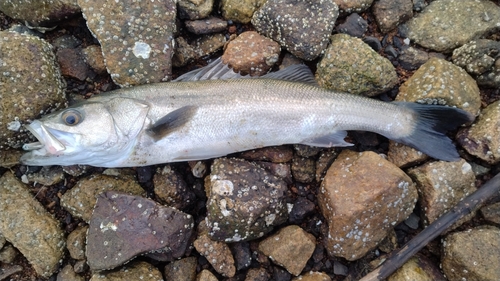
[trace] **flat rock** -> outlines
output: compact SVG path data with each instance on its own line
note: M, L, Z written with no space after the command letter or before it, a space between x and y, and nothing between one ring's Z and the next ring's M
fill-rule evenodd
M291 53L297 57L308 61L313 60L319 56L324 50L328 43L328 39L333 30L334 24L338 16L338 6L331 0L307 1L289 0L268 0L253 16L252 23L257 31L261 34L272 39L277 42Z
M126 281L130 280L153 281L164 281L161 272L153 265L143 261L137 261L126 265L117 270L104 272L94 273L90 279L90 281Z
M205 189L208 197L207 206L207 215L206 219L209 230L209 234L212 239L219 241L233 242L246 241L259 238L269 232L275 227L285 222L289 218L286 203L286 197L287 185L283 180L273 175L258 165L241 159L231 158L220 158L214 160L211 169L211 175L205 179Z
M65 242L64 233L60 226L59 222L50 214L45 209L34 197L22 182L21 182L8 170L0 179L0 233L21 252L39 275L45 278L49 278L59 267L59 263L64 255Z
M17 0L7 0L3 1L0 1L0 11L12 18L27 22L35 26L51 25L55 22L74 16L80 12L80 8L77 3L77 0L39 0L35 1Z
M234 277L236 270L233 257L229 247L226 243L218 241L214 241L206 234L202 232L193 243L194 246L200 255L204 256L216 271L220 274L226 277Z
M328 252L333 256L343 257L349 260L357 260L378 245L395 225L405 220L412 212L417 200L417 191L410 177L397 167L374 152L364 152L360 153L344 149L329 168L318 193L318 204L323 215L326 219L329 229L328 238L325 242Z
M378 26L382 33L387 33L397 27L401 23L402 23L413 17L413 4L412 0L381 0L375 2L372 8L373 13Z
M424 47L435 50L439 52L450 52L454 49L467 43L472 40L477 39L500 29L500 7L490 1L485 1L463 0L459 1L447 0L437 0L431 2L422 12L407 22L408 34L409 38Z
M491 164L497 164L500 160L500 100L487 106L481 113L475 122L471 126L460 131L458 135L458 141L463 148L469 153Z
M220 8L222 12L223 17L226 19L245 24L250 23L254 14L266 1L264 0L221 0Z
M171 207L162 206L152 200L137 196L129 195L112 191L108 191L99 195L89 225L86 250L87 262L92 270L106 270L115 268L129 261L137 256L154 251L158 251L168 255L171 260L181 257L187 248L194 224L192 216Z
M476 228L465 231L453 233L449 235L444 239L443 246L443 254L441 259L442 269L448 279L452 281L459 280L500 280L500 247L500 229L492 226L487 228Z
M134 0L112 1L88 0L78 0L88 27L100 43L105 60L107 68L114 82L122 87L157 82L166 81L171 78L172 58L174 47L174 41L173 34L175 30L176 4L174 0L162 1L145 1L139 2Z
M389 60L381 56L359 38L352 37L346 34L336 34L331 37L331 44L326 50L324 55L318 64L316 75L316 79L320 86L337 91L370 96L374 96L391 89L397 84L398 80L396 70Z
M275 234L270 236L259 243L259 250L271 259L275 263L284 267L287 271L296 276L300 274L304 268L307 262L313 253L316 245L316 240L314 236L308 233L298 226L296 225L291 225L281 229Z

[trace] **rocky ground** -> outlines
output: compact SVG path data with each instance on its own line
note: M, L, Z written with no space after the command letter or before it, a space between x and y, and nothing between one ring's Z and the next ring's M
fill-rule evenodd
M324 0L314 1L270 0L238 1L234 0L124 1L73 0L37 1L8 0L0 2L0 280L358 280L381 263L387 254L401 246L500 171L500 1L404 0ZM351 132L347 139L356 146L346 149L322 149L299 145L263 148L218 159L122 169L108 169L85 166L30 167L18 164L22 144L34 140L22 126L49 112L113 89L170 80L221 55L224 62L243 74L259 75L302 61L312 68L321 87L380 99L446 105L461 108L476 116L475 121L450 134L459 149L461 160L454 162L436 161L420 152L369 132ZM498 197L462 220L423 249L387 280L500 280L500 203Z

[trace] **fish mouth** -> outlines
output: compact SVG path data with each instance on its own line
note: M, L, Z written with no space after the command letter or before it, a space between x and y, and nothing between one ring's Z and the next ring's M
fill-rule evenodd
M29 151L38 155L58 155L66 150L66 146L62 142L57 139L58 135L60 136L62 132L48 128L41 123L41 122L36 120L30 124L24 126L37 138L38 142L28 143L23 145L23 149Z

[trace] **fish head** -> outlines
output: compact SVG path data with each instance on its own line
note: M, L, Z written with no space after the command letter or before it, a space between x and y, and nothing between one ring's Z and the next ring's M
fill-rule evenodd
M23 148L28 151L21 158L21 163L34 166L83 164L106 167L113 166L122 159L130 154L140 132L144 125L149 106L133 99L121 98L115 98L104 101L86 101L61 111L47 115L40 119L34 121L25 127L38 139L38 142L24 144Z

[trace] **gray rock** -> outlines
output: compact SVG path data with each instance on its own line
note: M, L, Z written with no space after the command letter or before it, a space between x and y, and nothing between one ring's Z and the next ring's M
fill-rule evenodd
M481 208L480 211L485 220L486 220L493 223L500 224L500 202L496 202L498 203L491 204Z
M210 237L215 240L230 242L247 241L261 237L288 219L288 213L286 203L286 194L287 186L284 181L274 176L258 165L244 160L232 158L220 158L213 161L210 175L205 182L205 189L208 197L207 206L207 222Z
M314 147L306 145L298 144L294 144L293 146L297 156L301 157L305 157L307 158L312 157L318 155L319 152L322 151L323 148L319 147Z
M59 222L50 214L43 207L33 196L27 188L8 170L0 179L0 214L0 233L21 252L30 263L38 274L45 278L50 277L57 269L62 258L63 258L65 245L64 232L60 227Z
M254 13L267 1L263 0L221 0L220 8L223 16L226 20L230 20L241 23L246 24L250 22Z
M79 227L78 227L69 234L67 238L67 243L66 241L68 251L72 259L81 260L85 259L85 244L88 228L88 226L81 226Z
M27 130L22 126L41 114L64 107L66 102L65 93L65 83L61 76L51 45L42 39L34 36L21 34L16 32L0 31L0 39L0 81L0 130L0 149L17 148L30 141Z
M338 6L331 0L308 1L288 0L268 0L253 16L252 23L258 32L272 39L277 42L295 56L305 60L312 60L318 57L324 50L328 43L328 38L332 31L336 20L338 16Z
M197 257L188 257L182 259L173 261L165 266L164 275L166 280L187 281L195 281L196 277Z
M337 91L370 96L374 96L389 90L397 84L398 80L396 70L389 60L381 56L360 39L344 34L331 35L331 43L324 55L318 64L316 75L316 79L320 86Z
M85 279L84 277L77 274L75 272L70 264L65 265L62 270L57 274L57 278L56 281L84 281Z
M35 26L42 26L52 24L57 21L63 20L80 13L80 8L77 3L77 0L39 0L35 1L19 0L6 0L4 1L0 1L0 11L1 11L10 17L23 21L25 21Z
M464 45L470 41L481 37L487 34L500 30L500 8L494 3L490 1L484 1L464 0L460 1L446 0L437 0L431 2L421 13L407 22L408 34L409 38L424 47L441 52L450 52L455 48Z
M244 241L242 242L234 243L230 244L231 251L233 255L235 262L236 266L236 270L246 269L247 268L251 265L252 259L252 254L249 243Z
M465 280L500 280L500 267L497 266L500 264L500 229L492 226L487 228L476 228L451 234L446 237L443 243L443 254L441 258L442 268L448 280L452 281Z
M420 281L447 281L447 280L440 271L438 267L434 263L424 256L420 255L416 255L410 259L391 275L387 279L387 281L399 281L403 280Z
M230 250L227 244L222 242L217 241L213 241L206 233L200 233L196 240L193 243L193 245L200 255L204 256L216 271L220 274L226 277L234 277L236 270L234 263L234 259ZM205 224L202 221L201 224Z
M359 259L381 242L392 227L404 220L411 214L417 200L417 191L413 182L403 171L377 154L370 152L359 153L354 151L344 150L329 168L318 193L318 204L323 215L326 219L329 228L326 248L331 255L343 257L349 260Z
M281 229L275 234L268 237L259 243L259 250L271 259L275 263L284 267L287 271L296 276L300 274L304 268L307 262L313 253L316 245L316 240L314 236L308 233L298 226L296 225L291 225Z
M4 236L0 233L0 248L1 250L4 246L6 242L6 240Z
M138 261L136 262L132 262L122 267L118 270L102 272L98 273L94 273L90 279L90 281L127 281L131 280L152 281L164 281L161 272L153 265L143 261Z
M192 189L188 187L186 183L180 174L174 170L173 170L171 166L167 165L162 168L158 168L156 173L153 178L154 193L158 197L159 201L168 206L176 208L181 210L189 206L194 204L196 197Z
M379 28L383 34L387 33L397 27L401 23L402 23L413 17L413 4L411 0L381 0L375 2L372 8L373 13L376 21Z
M353 13L346 17L346 19L344 23L340 24L336 27L337 32L340 33L344 33L354 37L362 38L368 27L368 22L358 14L357 13Z
M4 263L5 264L9 264L13 263L19 252L11 245L10 244L0 249L0 262Z
M205 19L200 20L186 21L184 23L187 30L192 33L199 35L221 32L227 29L227 21L221 19L216 17L210 17Z
M500 100L487 106L481 113L473 125L460 131L458 135L458 141L463 148L469 153L491 164L499 163L500 159Z
M254 162L257 164L262 167L268 171L273 175L282 179L287 183L292 183L292 174L290 166L290 164L286 163L274 163L262 161L258 162Z
M99 195L89 225L86 250L87 262L92 270L106 270L115 268L129 261L137 256L154 251L160 252L169 256L166 260L170 261L182 256L187 248L194 224L192 216L171 207L162 206L152 200L137 196L129 195L112 191L108 191Z
M373 0L348 0L350 1L342 0L334 0L334 3L338 5L339 9L342 14L350 14L354 12L361 12L365 11L370 8L373 2Z
M327 170L334 161L338 155L338 152L334 149L327 149L329 150L325 150L320 154L318 159L316 163L316 179L317 183L322 181L325 174L326 174Z
M171 78L172 57L174 49L173 42L173 34L176 29L175 25L176 7L175 1L165 1L161 3L149 1L139 2L134 0L114 1L86 0L77 0L87 21L87 25L101 45L107 68L114 82L121 86L129 86L148 83L166 81Z
M180 0L176 3L178 3L178 14L181 19L186 19L193 20L202 19L208 17L212 11L213 6L214 2L213 0Z
M410 46L410 47L407 48L403 50L398 58L398 60L403 68L407 70L413 70L417 69L422 65L429 59L429 55L428 53L424 51Z

